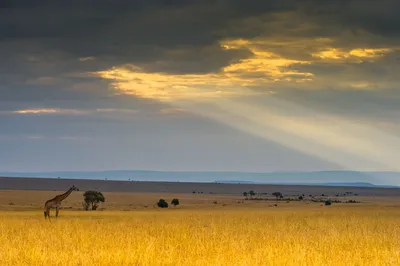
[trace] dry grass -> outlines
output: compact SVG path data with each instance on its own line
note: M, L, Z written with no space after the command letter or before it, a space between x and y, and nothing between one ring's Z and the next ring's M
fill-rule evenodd
M180 198L186 207L204 207L204 205L210 205L215 200L221 203L226 203L230 204L235 203L239 200L243 200L244 197L240 195L226 195L196 194L158 193L127 193L103 192L107 203L102 206L108 210L127 210L142 209L146 206L151 207L161 198L168 199L169 203L173 198ZM43 209L44 203L48 199L52 198L56 195L64 193L66 191L19 191L11 190L1 191L0 189L0 211L5 210L39 210ZM83 191L78 192L73 192L68 198L63 201L62 206L65 208L82 209Z
M245 205L210 209L204 208L199 210L188 208L152 209L126 212L120 211L87 212L62 210L60 219L49 222L44 220L42 211L0 212L0 257L1 265L189 265L355 265L400 265L400 208L383 208L359 205L335 205L321 208L320 204L288 206L281 208L244 208Z

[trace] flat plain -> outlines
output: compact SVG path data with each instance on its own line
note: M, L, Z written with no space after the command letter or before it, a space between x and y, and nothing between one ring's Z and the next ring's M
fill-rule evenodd
M174 191L173 184L156 184L153 190L149 188L145 191L117 192L113 187L103 192L106 200L97 211L82 211L83 191L75 192L65 200L59 218L46 221L43 216L43 202L64 191L58 190L0 190L0 265L400 265L400 198L397 190L333 187L274 186L207 184L183 184L187 191L178 184ZM181 205L160 210L155 204L161 197L169 202L174 198L179 198ZM258 193L269 193L261 200L246 200L242 193L251 189ZM287 198L296 199L303 190L306 195L304 200L276 200L271 194L279 189ZM322 201L328 199L343 201L326 207ZM356 200L360 203L343 203L349 200ZM353 192L352 195L341 196L346 192ZM314 193L313 198L309 197L310 192ZM137 186L150 184L133 184Z

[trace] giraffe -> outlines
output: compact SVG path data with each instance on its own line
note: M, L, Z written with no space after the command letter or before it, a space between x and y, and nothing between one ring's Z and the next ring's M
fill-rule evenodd
M47 216L50 220L50 208L56 208L56 218L58 217L59 209L62 201L69 196L72 192L73 191L79 191L79 189L73 185L69 190L64 193L60 195L58 195L51 199L45 202L44 211L44 215L47 220Z

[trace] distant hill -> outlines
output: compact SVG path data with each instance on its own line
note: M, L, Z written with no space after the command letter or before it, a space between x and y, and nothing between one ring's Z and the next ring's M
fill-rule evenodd
M360 187L374 187L391 188L399 188L400 186L388 185L377 185L369 183L363 182L355 182L351 183L324 183L324 185L329 186L343 186Z
M230 184L254 184L256 183L252 181L248 181L232 180L218 180L216 181L215 182L215 183Z
M136 170L111 170L109 171L69 171L47 172L21 173L0 172L0 176L11 177L32 177L55 178L111 180L153 181L174 182L212 182L238 184L285 184L308 185L339 186L378 187L391 187L400 184L400 172L368 172L346 171L330 171L308 172L278 172L262 173L210 171L201 172L187 171L158 171Z
M379 185L377 185L365 182L354 182L350 183L324 183L324 185L331 186L347 186L364 187L379 187Z

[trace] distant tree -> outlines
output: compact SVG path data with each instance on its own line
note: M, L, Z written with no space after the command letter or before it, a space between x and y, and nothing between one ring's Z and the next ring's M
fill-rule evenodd
M248 193L249 196L250 194L250 198L252 198L256 195L254 191L252 190L251 189Z
M298 200L299 198L299 200L303 200L303 196L299 196Z
M247 192L243 192L243 196L247 198L245 199L248 199L248 193Z
M283 196L281 192L275 192L271 194L276 197L278 199L279 198L283 198Z
M325 206L329 206L333 203L329 200L325 201Z
M179 199L174 198L171 202L172 206L173 204L174 206L175 207L180 204Z
M92 210L96 210L100 202L105 202L105 198L101 192L97 191L87 191L83 194L84 198L84 201L86 205L84 205L85 210L89 209L89 207L90 205ZM85 207L86 206L88 207Z
M157 204L158 207L163 208L168 208L168 204L164 199L160 199Z

